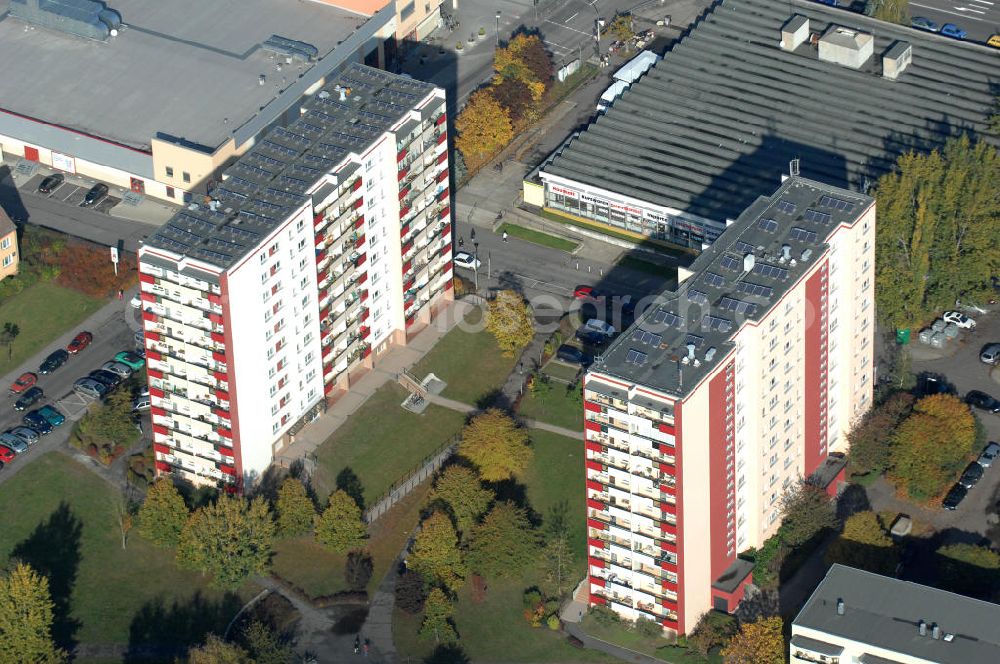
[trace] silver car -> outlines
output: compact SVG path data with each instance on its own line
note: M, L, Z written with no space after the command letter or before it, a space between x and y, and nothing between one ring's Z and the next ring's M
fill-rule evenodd
M132 375L132 369L124 363L116 361L107 361L100 368L111 372L125 379Z
M977 461L979 465L985 468L989 468L997 457L1000 456L1000 444L994 442L990 442L983 451Z
M84 378L74 382L73 390L78 393L94 399L102 398L107 392L107 388L102 384L90 378Z
M21 438L11 433L0 434L0 444L7 446L17 454L22 454L28 451L28 444Z
M12 429L7 433L9 433L20 438L30 446L38 442L39 438L39 434L31 428L24 426L20 426Z
M997 364L1000 360L1000 343L992 343L985 346L981 352L980 359L983 363L992 364Z

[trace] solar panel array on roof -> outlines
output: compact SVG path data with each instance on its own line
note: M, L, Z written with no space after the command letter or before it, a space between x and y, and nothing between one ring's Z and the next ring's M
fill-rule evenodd
M824 224L830 223L832 219L831 214L812 209L808 209L803 213L803 218L807 221Z
M704 343L704 338L700 336L692 334L686 334L684 344L689 346L689 344L693 345L697 348L700 348Z
M711 272L706 272L704 279L706 283L712 286L721 288L726 284L725 279L719 275L715 273Z
M776 209L785 214L794 215L798 207L793 203L784 199L780 199L775 205Z
M729 332L732 328L732 321L726 318L716 316L709 314L705 314L702 319L702 326L703 326L710 330L716 330L723 333Z
M648 358L648 354L634 349L630 349L626 355L625 362L639 366L645 364Z
M736 283L736 289L740 292L750 295L764 297L771 297L773 290L771 287L744 281L741 281Z
M727 254L722 258L720 262L720 266L725 269L733 271L739 271L741 268L741 262L736 258L732 256Z
M659 346L662 340L662 336L660 335L649 332L637 327L633 333L632 338L635 341L648 345L655 346Z
M819 206L838 210L847 213L853 212L855 205L854 203L841 199L827 195L822 195L819 201Z
M680 328L683 323L683 317L671 312L659 308L653 317L653 323L661 323L667 326Z
M751 316L755 315L758 309L758 305L727 296L721 299L718 306L722 309L734 311L739 314L745 313Z
M688 299L693 302L704 305L706 305L709 303L709 299L706 293L698 290L688 290Z
M760 262L757 262L752 271L765 277L772 278L778 280L783 280L787 278L788 274L787 269Z
M793 239L809 243L815 243L817 239L817 234L816 232L798 227L793 227L790 232L790 237Z
M758 227L763 230L770 233L774 233L778 227L778 223L774 219L767 218L761 219L758 223Z
M737 240L733 246L734 250L743 255L753 253L754 249L753 245L741 240Z

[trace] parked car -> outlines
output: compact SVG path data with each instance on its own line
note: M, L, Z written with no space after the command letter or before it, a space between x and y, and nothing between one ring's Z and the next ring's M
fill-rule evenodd
M1000 49L1000 33L994 34L989 37L986 42L986 45L995 48Z
M975 462L971 462L963 472L958 482L959 484L967 489L973 488L982 478L984 474L984 467Z
M108 389L110 391L118 387L122 381L121 377L109 371L100 369L89 372L88 377L96 381L105 385Z
M949 323L953 323L960 328L967 329L972 329L976 327L976 321L973 319L957 311L949 311L944 313L942 317L945 322Z
M946 23L941 27L940 32L941 35L961 40L967 39L967 31L952 23Z
M34 373L26 372L17 378L11 386L10 389L10 394L21 394L35 385L37 381L37 377Z
M149 410L151 407L151 400L149 396L141 396L137 397L133 400L132 407L132 412L141 412Z
M17 454L12 449L4 445L0 445L0 462L6 464L12 462Z
M573 364L577 364L583 366L589 365L591 361L591 357L586 353L580 349L570 345L564 344L557 349L556 357L560 360Z
M73 388L75 392L96 399L101 398L107 394L109 390L105 385L91 378L82 378L75 382Z
M122 351L115 355L115 361L124 364L134 371L141 369L144 366L145 362L144 358L138 354L130 351Z
M983 348L980 355L981 362L989 364L997 364L1000 360L1000 343L990 343Z
M965 402L971 406L989 412L996 413L1000 413L1000 402L988 394L978 390L972 390L965 395Z
M6 433L0 434L0 444L4 445L12 450L17 454L22 454L28 451L28 445L20 438L8 432Z
M137 349L144 349L145 341L143 330L139 330L134 333L134 344Z
M590 346L597 347L601 347L605 345L608 340L607 336L599 332L583 327L582 327L576 331L575 336L581 342Z
M15 401L14 408L19 411L25 410L41 399L44 395L43 389L36 387L32 387L26 391Z
M63 349L58 349L49 355L41 364L39 368L39 374L48 374L53 372L62 366L69 358L69 353Z
M25 426L20 426L11 429L8 433L12 434L21 438L24 442L30 446L33 445L39 441L39 434L35 430Z
M107 185L102 183L97 183L89 189L80 205L82 207L90 207L105 197L109 190Z
M52 405L45 405L36 411L51 424L53 428L61 426L65 421L65 416Z
M918 29L936 33L940 31L940 26L933 21L927 18L917 16L919 17L913 17L911 21L911 27Z
M967 494L967 489L959 484L955 484L949 491L943 500L942 507L947 510L956 510L959 505L966 496Z
M839 7L838 0L814 0L814 1L828 6L835 7Z
M132 375L133 371L129 366L121 362L112 360L104 363L101 367L101 369L111 372L119 376L123 379L126 379Z
M477 258L468 252L460 251L455 254L453 259L456 266L474 270L479 268L481 265L481 261Z
M1000 456L1000 444L991 441L985 448L977 460L977 463L985 468L989 468L997 457Z
M131 307L135 309L139 309L142 307L142 303L141 294L137 293L133 295L129 302Z
M612 337L615 333L615 328L611 325L599 319L594 318L587 321L584 326L587 329L602 334L607 337Z
M44 178L38 187L38 192L46 194L52 193L57 188L65 181L65 176L61 173L55 173Z
M585 285L575 287L573 295L575 299L596 299L602 296L602 294L591 286Z
M23 416L22 421L26 426L36 431L40 434L45 435L49 434L54 429L50 422L36 410L31 410Z
M947 382L947 380L942 376L930 373L923 373L918 376L918 393L924 396L929 396L937 394L955 394L956 390L954 386Z
M77 354L88 346L89 346L93 339L93 335L89 332L85 331L80 333L71 341L66 350L71 354Z

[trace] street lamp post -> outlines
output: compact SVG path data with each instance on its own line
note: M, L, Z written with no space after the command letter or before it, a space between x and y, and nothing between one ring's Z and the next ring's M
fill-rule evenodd
M501 11L497 9L496 14L496 44L498 48L500 44L499 39L499 23L501 15Z
M478 283L478 266L479 268L478 249L479 244L478 240L473 240L474 250L474 259L473 263L474 267L475 289L477 296L479 292Z

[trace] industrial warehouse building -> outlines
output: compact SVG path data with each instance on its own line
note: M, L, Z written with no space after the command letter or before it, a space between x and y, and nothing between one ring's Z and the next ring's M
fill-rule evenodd
M759 192L774 189L795 158L802 176L863 192L908 149L927 150L942 145L950 135L982 132L995 103L998 60L996 50L870 19L865 16L803 0L720 0L640 79L587 128L569 137L524 183L524 201L571 216L696 249L713 241Z
M299 101L323 87L329 75L350 61L384 66L386 42L393 43L397 10L392 2L369 17L327 3L280 0L241 0L237 4L195 0L112 0L108 4L77 0L49 3L33 0L10 0L10 11L0 16L0 56L5 66L0 82L0 149L5 160L30 170L34 162L180 204L201 196L236 157L247 151L267 128L287 124L299 114ZM48 10L69 5L72 18Z

